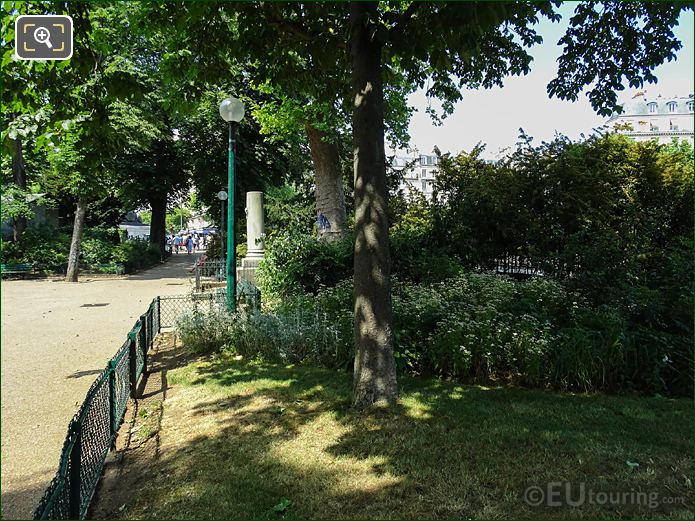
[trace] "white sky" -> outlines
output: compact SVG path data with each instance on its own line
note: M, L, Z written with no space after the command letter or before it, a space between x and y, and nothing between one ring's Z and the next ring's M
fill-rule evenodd
M462 102L456 104L454 113L444 120L443 126L434 126L425 111L428 103L423 90L410 95L409 104L417 108L410 125L411 146L417 146L421 153L430 153L435 145L445 152L469 151L478 141L486 144L485 158L496 158L500 149L516 145L519 127L534 138L534 143L552 139L556 131L577 140L581 133L590 134L592 129L603 124L608 119L595 114L585 94L575 103L549 98L546 91L547 83L556 76L557 68L556 60L562 51L557 42L565 32L567 21L573 10L572 4L561 7L563 20L554 24L544 20L539 26L539 33L545 42L530 49L534 58L529 75L506 78L503 88L464 91ZM684 43L675 60L656 68L654 72L659 83L644 85L648 97L693 94L695 52L693 34L694 16L691 10L682 16L674 34ZM619 94L619 100L631 98L637 90L628 88L626 83L626 89ZM433 107L439 107L433 100Z

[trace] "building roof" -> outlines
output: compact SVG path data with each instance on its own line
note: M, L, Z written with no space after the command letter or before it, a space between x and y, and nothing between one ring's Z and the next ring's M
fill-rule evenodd
M693 114L692 104L694 100L693 93L686 96L663 97L659 95L655 98L649 98L643 93L639 93L621 105L623 112L621 113L614 112L609 121L609 122L620 117L637 115L642 116L685 114ZM672 103L676 103L675 110L670 110L669 105ZM650 112L650 105L656 106L656 111Z

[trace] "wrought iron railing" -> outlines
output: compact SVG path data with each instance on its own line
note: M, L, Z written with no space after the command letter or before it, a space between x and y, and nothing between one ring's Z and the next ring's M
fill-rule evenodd
M34 519L80 519L84 518L99 481L107 454L115 444L116 435L124 416L129 395L135 398L140 377L147 369L147 359L148 351L160 329L160 298L156 297L150 305L146 313L141 316L128 334L125 342L91 386L84 401L69 424L68 431L60 456L58 471L46 490L34 514Z
M158 333L163 329L173 327L180 316L190 312L224 311L226 307L226 293L217 292L156 297L151 303L146 313L140 316L120 348L91 386L84 401L68 426L68 432L62 449L57 473L47 488L34 513L34 519L84 519L98 484L107 455L115 445L116 436L125 414L129 397L136 398L140 377L147 371L148 353Z
M195 282L195 289L198 293L202 288L203 282L217 282L226 280L226 266L225 261L217 259L212 259L196 263L194 268Z

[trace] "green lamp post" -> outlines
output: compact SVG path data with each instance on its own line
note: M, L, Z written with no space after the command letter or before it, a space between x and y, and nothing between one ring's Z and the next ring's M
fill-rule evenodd
M219 108L220 115L228 124L229 131L228 148L228 174L227 237L226 280L226 300L228 312L234 311L236 307L236 258L235 235L235 216L234 212L235 200L235 175L234 166L235 158L234 124L239 122L244 118L245 110L243 102L236 98L231 97L223 100Z

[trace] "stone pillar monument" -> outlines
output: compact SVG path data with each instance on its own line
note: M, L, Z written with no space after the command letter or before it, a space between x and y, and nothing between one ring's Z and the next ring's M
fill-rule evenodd
M247 192L246 197L247 237L247 254L242 260L241 266L238 270L238 276L239 280L247 280L255 285L255 272L264 254L264 246L263 242L264 234L264 219L263 196L263 192Z

